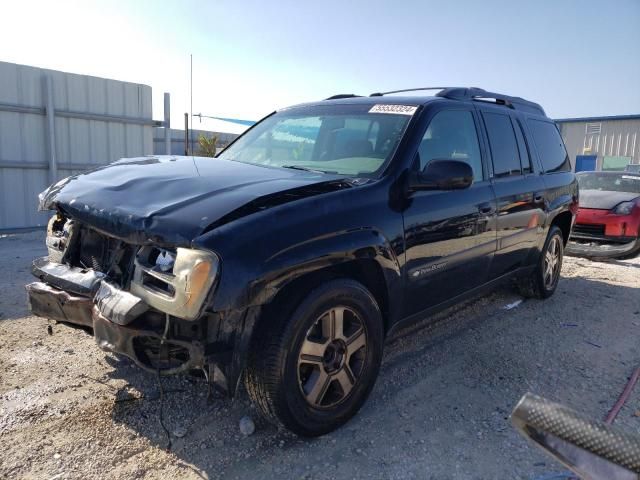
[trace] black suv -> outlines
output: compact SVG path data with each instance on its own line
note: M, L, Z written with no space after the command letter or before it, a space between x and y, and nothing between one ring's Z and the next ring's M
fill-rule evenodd
M515 278L525 296L547 298L555 291L578 200L577 184L557 127L536 103L474 88L443 88L434 96L399 96L397 91L362 97L345 94L275 112L256 124L215 158L156 156L123 160L58 182L40 195L41 208L55 210L47 231L48 256L34 261L33 272L40 280L27 286L32 311L38 315L91 328L100 348L128 356L145 370L166 375L200 368L210 381L234 395L242 378L251 399L267 417L298 434L312 436L326 433L345 423L363 405L378 375L385 337L400 327L476 294L506 279Z

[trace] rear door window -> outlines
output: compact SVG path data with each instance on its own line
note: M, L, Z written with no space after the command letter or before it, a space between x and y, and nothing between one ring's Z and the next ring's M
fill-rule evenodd
M482 113L487 131L493 162L494 176L498 178L520 175L522 174L519 150L510 116L504 114L489 112Z
M553 123L539 120L529 119L528 124L533 136L536 148L539 154L541 162L545 172L571 171L571 165L564 144L556 126Z

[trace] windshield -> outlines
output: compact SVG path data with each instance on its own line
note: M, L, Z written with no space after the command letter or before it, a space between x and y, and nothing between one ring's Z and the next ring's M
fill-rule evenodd
M635 193L640 193L640 176L622 173L618 174L596 173L589 173L587 174L580 174L577 176L580 188L584 190L592 190L611 191Z
M344 175L372 177L379 174L393 154L416 107L392 108L377 108L371 105L338 105L334 104L290 109L279 112L262 121L221 153L218 158L251 164L308 170Z

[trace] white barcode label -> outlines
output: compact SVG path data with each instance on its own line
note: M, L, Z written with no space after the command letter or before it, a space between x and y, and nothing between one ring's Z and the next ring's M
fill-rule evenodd
M398 105L392 104L375 104L369 111L369 113L384 113L391 114L412 115L417 111L417 106Z

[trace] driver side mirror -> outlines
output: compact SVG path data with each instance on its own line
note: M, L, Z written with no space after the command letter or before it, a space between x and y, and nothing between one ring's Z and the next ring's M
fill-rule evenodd
M468 163L457 160L441 159L443 160L435 159L429 162L422 171L416 172L411 172L409 178L409 191L430 190L446 190L465 189L471 186L473 182L473 171L471 167Z

